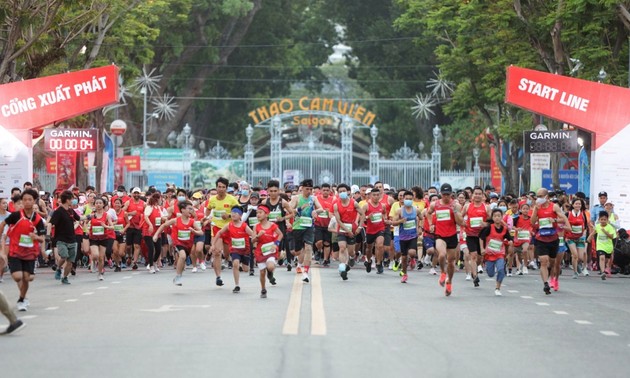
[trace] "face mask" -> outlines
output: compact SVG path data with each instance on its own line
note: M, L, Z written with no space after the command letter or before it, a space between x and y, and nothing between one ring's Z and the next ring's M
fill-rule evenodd
M199 203L199 201L195 200L192 201L193 205L193 206L197 206ZM182 200L181 202L183 202Z
M72 199L71 202L72 205L76 205L78 204L78 200L76 199Z
M546 198L537 198L536 201L537 204L540 205L544 204L546 202Z
M118 197L122 197L124 193L120 191L118 191L117 194Z
M527 204L531 206L532 202L531 198L530 200L529 198L526 202Z
M503 206L499 206L498 209L502 211L504 214L507 210L507 207Z
M404 206L409 207L411 207L413 204L413 200L411 200L405 199L404 202Z
M340 194L339 192L339 197L343 200L349 199L348 198L348 193L346 192L341 192Z
M178 196L177 198L178 202L184 202L186 199L186 197L184 196Z
M490 205L489 205L492 210L496 208L497 206L497 204L495 203L490 203Z
M241 195L244 196L248 196L249 194L249 190L241 190Z

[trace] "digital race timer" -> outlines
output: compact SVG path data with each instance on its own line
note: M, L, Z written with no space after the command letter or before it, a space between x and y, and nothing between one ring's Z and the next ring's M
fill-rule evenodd
M98 129L45 129L45 151L54 151L59 152L63 151L92 152L97 150L98 146Z

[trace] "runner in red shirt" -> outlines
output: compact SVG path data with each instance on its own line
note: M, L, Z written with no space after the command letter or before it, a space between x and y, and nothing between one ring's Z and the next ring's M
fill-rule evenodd
M458 244L457 225L466 226L461 214L461 206L458 201L452 198L452 188L450 184L446 183L440 187L441 199L430 205L428 213L431 216L436 214L435 225L435 240L441 268L442 272L438 283L445 288L445 295L450 296L452 292L452 280L455 269L455 263L459 257L459 253L457 249Z
M347 274L351 267L353 267L355 262L355 250L356 236L363 230L357 226L363 224L364 218L363 211L357 202L350 197L350 187L345 184L339 184L338 189L339 198L334 204L334 215L337 223L339 252L339 273L343 280L347 280Z
M362 210L365 215L366 223L366 258L365 265L367 274L371 272L372 256L372 249L374 246L376 254L376 262L377 274L383 274L384 243L386 226L389 227L389 221L385 219L386 208L380 201L380 191L374 187L369 194L370 198L365 205L363 205ZM363 226L361 223L359 227Z
M505 276L505 268L506 242L510 242L512 238L507 226L503 223L503 212L499 209L493 209L491 215L493 223L484 228L479 234L481 246L481 253L486 264L486 272L490 278L497 274L496 280L495 293L496 297L502 295L500 290L502 282Z
M254 254L260 273L261 293L261 298L267 298L267 291L265 287L265 278L268 277L272 285L277 284L273 274L278 256L278 248L283 237L283 233L276 223L269 221L270 209L265 205L258 206L256 216L259 222L255 226L255 236L256 246Z
M473 189L472 202L465 205L462 212L466 221L466 225L464 229L466 234L466 244L468 248L468 258L465 262L473 279L474 286L478 287L480 281L478 275L479 254L481 250L479 234L481 230L488 226L487 220L490 218L490 208L484 202L484 193L481 187L477 186Z
M113 227L116 234L116 239L114 243L113 256L115 264L115 272L121 272L121 265L126 253L126 246L125 235L129 224L127 214L122 210L123 202L121 198L117 198L113 203L117 218L117 220ZM81 230L80 226L78 230Z
M240 275L239 268L242 264L244 273L249 271L250 238L255 237L254 233L248 225L242 221L243 210L240 207L236 206L232 208L230 213L231 221L218 232L213 239L211 250L214 252L220 249L219 244L227 237L230 242L229 246L232 263L233 274L235 285L233 293L240 293L239 279Z
M108 241L109 238L108 231L113 231L114 227L113 223L109 215L104 211L106 200L101 197L97 197L94 202L95 208L94 212L91 214L89 239L91 258L98 261L98 279L102 281L104 278L104 266L106 251L109 242Z
M138 269L137 262L140 252L140 247L142 236L142 224L144 221L144 214L145 202L140 199L141 190L137 187L132 189L132 198L124 204L123 211L130 217L126 235L126 240L127 244L132 246L133 250L132 269L136 270Z
M316 250L320 252L323 251L323 266L327 268L330 264L330 258L332 239L332 233L327 229L334 212L333 206L337 197L331 194L331 189L330 184L324 183L322 186L321 191L317 198L324 211L317 214L317 216L314 220L315 226L315 244Z
M172 227L171 235L174 246L177 252L177 263L176 268L177 272L173 282L176 286L182 286L182 274L185 268L186 258L191 252L193 245L194 235L203 235L203 231L199 228L194 228L194 220L193 216L194 210L191 202L187 201L183 201L178 203L178 208L182 215L161 224L154 234L153 241L156 242L165 228Z

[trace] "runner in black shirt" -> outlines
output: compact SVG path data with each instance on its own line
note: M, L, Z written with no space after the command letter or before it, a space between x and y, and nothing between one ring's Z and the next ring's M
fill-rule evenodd
M60 196L60 206L51 215L50 224L55 228L54 238L59 258L55 275L55 279L61 280L62 284L69 284L68 277L70 273L77 254L77 246L75 234L75 222L81 221L80 217L71 206L71 201L74 195L69 191L63 191ZM62 279L62 265L65 265Z

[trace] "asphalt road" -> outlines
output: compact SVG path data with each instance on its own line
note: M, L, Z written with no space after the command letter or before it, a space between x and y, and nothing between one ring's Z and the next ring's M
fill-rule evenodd
M396 272L388 271L381 275L354 268L345 282L340 280L336 268L312 268L311 284L303 284L295 273L280 269L276 272L278 286L268 288L268 299L261 299L258 277L241 276L241 294L233 294L232 272L224 271L225 286L216 288L211 270L194 274L186 270L182 287L172 285L173 269L166 269L153 276L144 271L106 274L104 282L83 270L65 286L54 280L51 270L41 270L31 287L29 311L18 314L29 325L17 335L0 336L0 369L3 377L248 377L401 377L411 375L431 377L584 377L589 376L628 377L630 349L630 280L623 276L601 281L597 275L573 280L565 270L559 291L545 297L538 274L506 278L501 297L494 296L494 282L483 276L480 289L464 280L464 273L456 273L452 297L446 297L436 278L425 270L411 272L408 284L401 284ZM6 277L0 288L13 303L17 300L17 287ZM6 327L6 319L1 318L0 329Z

